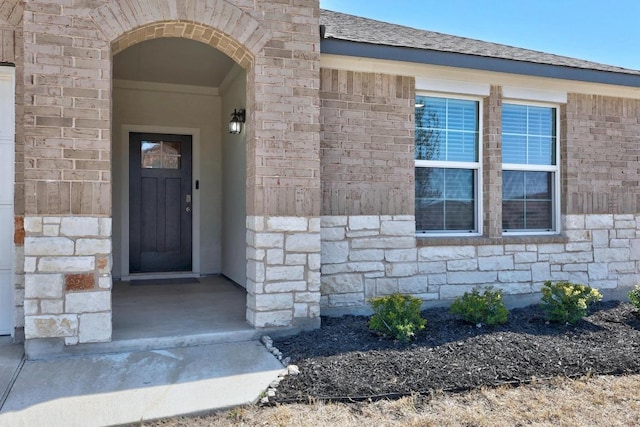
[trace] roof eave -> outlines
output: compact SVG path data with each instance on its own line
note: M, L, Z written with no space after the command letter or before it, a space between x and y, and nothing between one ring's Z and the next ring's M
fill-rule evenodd
M320 53L348 56L436 65L498 72L542 77L640 88L640 75L636 75L557 65L545 64L499 58L414 48L366 43L332 38L323 38L321 42Z

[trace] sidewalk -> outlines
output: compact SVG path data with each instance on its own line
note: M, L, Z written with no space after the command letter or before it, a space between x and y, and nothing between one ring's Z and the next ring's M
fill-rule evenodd
M99 355L77 356L46 360L22 362L22 346L0 346L0 394L9 388L5 401L0 400L0 427L43 426L101 426L116 425L185 414L201 413L255 402L259 396L284 368L278 360L257 341L250 341L192 347Z

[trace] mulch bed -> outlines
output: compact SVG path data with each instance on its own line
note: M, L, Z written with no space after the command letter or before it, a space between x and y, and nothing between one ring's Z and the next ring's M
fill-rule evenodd
M323 317L321 329L290 337L275 339L273 344L301 370L299 375L286 377L279 385L276 396L270 402L283 403L324 399L337 401L362 400L395 397L417 393L426 395L434 391L463 391L479 387L522 383L559 376L573 377L594 374L640 374L640 317L634 307L627 303L609 301L593 305L590 315L575 325L560 325L546 322L543 311L537 306L511 310L508 323L500 326L477 328L450 314L446 308L435 308L421 312L428 323L413 342L405 344L376 336L368 328L368 317L348 316L337 318Z

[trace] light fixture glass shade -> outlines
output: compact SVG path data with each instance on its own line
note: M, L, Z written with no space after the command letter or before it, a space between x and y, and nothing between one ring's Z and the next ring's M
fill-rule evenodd
M229 134L240 134L242 130L242 125L245 121L245 110L243 109L238 110L234 109L234 113L232 114L232 118L229 124Z

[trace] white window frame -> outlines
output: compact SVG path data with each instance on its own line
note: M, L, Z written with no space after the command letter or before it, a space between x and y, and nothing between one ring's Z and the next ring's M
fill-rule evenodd
M552 226L551 230L538 230L534 229L528 230L515 230L513 231L502 229L503 235L509 235L513 236L522 235L558 235L561 231L560 210L561 203L560 196L561 198L560 176L561 170L560 166L561 162L560 155L560 105L556 103L552 103L522 100L507 99L503 99L502 108L506 104L520 105L555 109L555 154L556 165L532 165L512 163L502 163L502 170L541 172L552 172L554 175L554 181L552 187ZM504 202L504 195L502 199Z
M483 201L482 197L483 193L483 170L482 166L483 160L483 106L482 97L456 94L417 90L414 97L423 96L448 99L453 99L468 100L477 102L478 108L478 160L475 162L458 162L426 160L420 160L414 159L414 169L420 167L429 168L474 170L475 178L474 198L475 200L475 217L476 231L455 231L451 230L441 231L436 231L432 230L422 231L416 230L416 237L451 237L474 236L481 236L483 231ZM418 124L414 123L414 129Z

